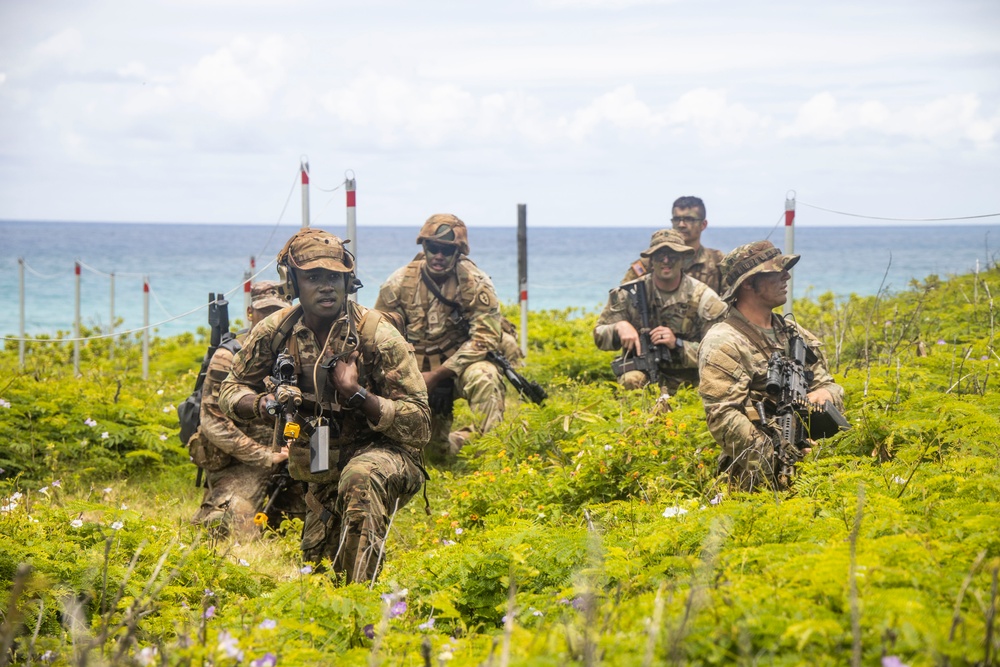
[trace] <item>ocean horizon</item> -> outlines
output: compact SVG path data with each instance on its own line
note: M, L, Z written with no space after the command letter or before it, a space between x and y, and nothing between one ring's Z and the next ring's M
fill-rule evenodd
M111 318L111 277L114 273L114 316L123 319L115 331L139 330L143 323L143 276L148 276L150 289L149 319L156 336L170 336L207 326L205 306L209 292L228 294L231 320L244 317L243 278L253 259L260 279L277 279L272 259L298 225L263 225L163 223L1 221L0 286L4 306L0 311L0 334L16 338L20 329L19 258L24 260L25 330L30 336L72 331L75 306L75 262L81 262L81 316L84 326L106 328ZM996 262L997 252L990 243L1000 239L1000 224L895 226L795 227L794 252L803 256L793 273L795 298L831 292L838 297L904 291L912 281L968 273ZM530 311L577 309L582 313L599 311L629 265L646 246L655 227L534 227L528 226L528 303ZM365 286L358 294L358 302L371 307L383 280L415 255L418 226L358 226L358 275ZM501 302L518 303L516 227L470 227L471 259L492 278ZM782 227L707 227L702 244L726 252L741 244L766 237L784 249L786 228ZM345 236L344 225L317 225L339 236Z

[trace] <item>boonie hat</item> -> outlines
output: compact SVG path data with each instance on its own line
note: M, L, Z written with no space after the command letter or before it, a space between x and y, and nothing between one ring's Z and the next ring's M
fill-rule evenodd
M284 308L290 306L290 302L284 299L279 292L278 283L270 281L259 281L252 284L251 289L251 307L260 310L266 308L273 307Z
M344 247L345 242L338 237L323 230L315 228L309 228L298 231L288 242L278 257L279 264L287 255L289 265L299 270L307 270L317 268L322 268L332 271L346 273L352 272L354 268L354 258Z
M688 246L682 236L676 231L672 229L662 229L653 233L650 243L650 247L646 250L641 252L640 255L645 258L650 257L662 248L666 247L683 254L688 254L692 255L696 252L694 248Z
M795 254L785 255L769 241L764 240L745 244L736 248L725 256L720 264L723 293L721 297L723 301L730 302L734 299L739 286L749 277L760 273L771 272L778 272L792 268L799 261L800 256Z

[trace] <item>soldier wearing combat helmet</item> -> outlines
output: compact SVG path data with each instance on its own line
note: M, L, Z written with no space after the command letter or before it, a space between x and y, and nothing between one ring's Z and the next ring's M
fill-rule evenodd
M649 247L640 255L649 261L650 271L636 281L644 284L649 316L649 338L652 345L661 346L669 351L670 359L660 365L659 371L662 396L667 396L682 384L698 385L697 364L700 342L710 326L726 312L726 306L714 291L706 285L686 275L686 262L694 253L677 231L667 229L654 232ZM627 354L639 354L641 344L639 331L642 327L641 314L636 293L631 292L627 283L610 291L608 302L601 314L593 333L595 344L602 350L622 349ZM629 370L618 377L619 383L627 389L637 389L646 385L651 378L642 370Z
M241 335L219 347L210 360L202 392L199 428L189 444L193 457L207 473L207 485L200 508L192 519L192 523L209 526L223 535L233 530L244 535L253 533L255 513L262 509L274 469L288 459L287 449L271 450L273 427L264 419L238 424L225 415L219 405L220 387L232 368L234 355L241 347L246 335ZM247 321L252 329L270 314L291 304L279 294L276 282L260 281L251 285L251 304L247 311ZM283 515L292 518L304 518L304 485L295 483L286 486L269 504L267 517L269 525L278 526Z
M498 368L486 358L487 352L501 350L503 334L498 300L491 279L468 258L469 248L466 225L453 214L435 214L425 222L416 239L423 249L410 263L395 271L381 287L375 309L398 314L404 320L407 340L413 345L430 397L432 416L432 432L428 453L433 459L446 461L457 453L473 432L486 432L501 420L504 412L504 383ZM452 432L452 403L457 398L467 399L476 422Z
M752 490L766 484L782 489L789 481L775 474L779 468L772 439L762 429L757 407L765 395L769 359L774 352L787 354L789 336L796 332L808 348L806 360L812 379L808 387L807 400L820 406L829 400L839 411L843 405L843 389L835 383L829 371L818 338L792 320L780 317L772 311L784 304L787 298L788 270L799 261L799 255L785 255L769 241L758 241L735 248L722 261L724 300L732 305L726 318L711 329L702 342L699 358L701 381L699 389L705 408L708 428L721 448L718 471L727 476L735 489Z
M275 402L283 407L282 417L300 428L285 431L289 449L289 470L293 478L308 481L307 512L302 539L303 558L315 563L328 558L347 583L375 578L390 517L421 489L424 479L420 453L429 436L430 418L426 390L409 345L395 327L380 314L347 299L357 288L353 258L339 238L319 229L304 229L293 235L277 257L283 293L299 299L298 305L278 311L255 328L234 360L232 371L224 383L219 403L236 422L248 422L267 414ZM287 352L294 363L294 384L269 382L278 354ZM310 444L318 451L329 442L329 469L311 465Z

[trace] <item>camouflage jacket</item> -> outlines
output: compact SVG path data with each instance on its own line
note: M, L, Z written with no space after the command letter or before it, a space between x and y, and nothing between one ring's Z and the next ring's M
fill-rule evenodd
M219 450L244 463L260 467L268 467L272 465L271 443L273 435L273 425L264 420L257 420L247 423L236 424L224 413L219 403L221 386L231 370L234 358L232 352L224 347L219 347L211 357L204 383L200 412L201 423L199 429L200 434Z
M500 349L501 319L498 300L491 279L464 255L460 257L453 272L439 289L445 298L459 304L459 308L454 308L436 297L420 277L425 263L421 252L414 260L394 272L381 287L375 306L379 310L398 313L404 319L407 340L413 345L420 370L426 372L443 365L459 376L472 363L483 360L488 351Z
M223 383L220 398L222 409L239 424L234 407L245 396L265 392L265 379L271 375L276 356L275 347L287 348L294 359L297 384L303 395L303 403L299 410L300 422L322 415L336 423L337 429L331 428L330 447L345 453L341 460L367 445L388 446L401 445L408 450L420 450L430 437L430 412L425 384L418 370L411 348L392 324L379 314L353 302L348 302L352 327L346 314L334 323L327 348L323 349L312 331L298 318L285 341L277 341L284 318L296 316L297 306L280 310L256 325L235 357L231 373ZM359 348L359 384L379 399L381 414L377 424L368 422L361 410L353 410L341 404L349 397L338 396L331 381L322 382L318 392L315 378L325 376L316 363L328 364L333 356ZM368 327L360 326L366 313L379 318L372 341L367 334ZM358 343L349 342L352 330L357 334Z
M810 332L793 322L788 322L772 313L773 330L764 330L749 323L736 308L732 308L727 317L712 328L702 341L699 360L700 385L699 390L705 409L708 427L716 441L731 455L737 455L749 446L765 443L766 438L751 421L757 417L753 405L765 396L768 361L772 352L786 352L788 337L785 326L794 326L805 343L816 354L816 361L807 367L814 375L808 391L824 387L830 392L838 409L843 407L843 388L836 384L828 370L819 340ZM766 341L763 352L738 326L747 327L758 332L760 341ZM735 318L743 321L735 325L731 323Z
M646 283L646 290L649 301L650 327L665 326L671 329L676 337L684 341L682 352L671 367L692 368L697 367L699 344L710 327L725 314L728 307L713 290L700 282L684 275L678 288L672 292L662 292L655 287L652 275L648 274L642 278ZM641 318L638 307L629 293L620 287L610 290L608 302L601 314L593 332L594 340L598 348L605 350L620 349L621 343L614 326L619 321L629 321L638 331L641 327Z
M718 294L721 286L721 275L720 264L724 256L720 250L707 248L702 245L697 251L690 265L685 267L684 274L706 284ZM639 275L635 269L640 267L643 275L649 271L649 262L648 257L634 261L623 278L621 282L629 282L636 279Z

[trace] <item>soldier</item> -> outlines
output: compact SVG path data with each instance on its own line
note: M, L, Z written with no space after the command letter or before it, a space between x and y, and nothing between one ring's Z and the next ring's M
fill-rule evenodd
M304 518L304 484L284 484L281 490L276 488L278 469L288 457L287 447L275 452L271 447L273 428L266 420L258 419L238 425L223 413L218 401L222 381L228 376L233 363L233 356L246 336L240 336L234 344L220 346L212 356L205 379L200 410L200 424L191 451L201 450L208 483L201 505L191 521L197 525L215 525L220 534L226 534L234 529L238 534L248 535L253 529L255 513L261 509L266 495L279 493L268 508L267 517L269 525L279 525L282 514L292 518ZM279 295L276 282L260 281L251 286L251 304L247 311L247 319L251 329L272 313L291 305Z
M670 350L670 361L659 368L664 397L675 391L682 384L698 385L697 367L699 344L709 327L725 313L727 307L713 290L706 285L686 275L686 260L694 255L694 249L686 245L677 230L656 231L652 236L649 248L640 255L650 262L651 271L637 280L644 282L648 305L651 343ZM639 307L625 287L621 286L610 291L608 302L600 316L593 333L595 344L602 350L623 349L625 353L640 353L640 330L642 323ZM639 370L624 372L617 380L627 389L641 388L649 382L649 374Z
M716 249L707 248L701 244L701 235L708 224L705 205L700 198L692 196L682 196L673 203L671 224L673 229L677 230L687 245L694 249L694 255L685 269L685 274L704 283L718 294L721 287L721 274L719 265L723 258L723 253ZM622 282L628 282L649 271L649 261L643 258L633 263L625 275Z
M796 330L811 352L806 356L808 369L813 373L806 398L819 406L830 400L839 410L843 405L843 389L835 383L827 368L818 338L794 322L780 317L771 311L785 303L790 269L799 259L799 255L783 255L770 241L759 241L741 246L726 255L721 265L725 291L722 298L732 305L727 317L713 327L702 342L699 359L701 381L699 392L703 400L710 432L721 447L719 471L727 476L734 488L750 491L767 482L781 489L789 481L776 475L777 466L773 441L760 427L761 418L756 407L764 396L769 360L773 352L787 353L788 334Z
M432 413L432 433L427 453L435 460L444 462L456 455L474 431L485 433L503 418L505 387L499 369L485 357L488 352L501 350L502 326L498 300L491 279L467 257L469 250L466 224L452 214L435 214L425 222L417 237L417 243L424 248L410 263L395 271L381 287L375 309L398 314L404 320L407 340L414 346L419 366L429 393ZM457 398L467 399L476 424L449 433L453 420L453 402Z
M303 559L316 564L328 558L346 583L375 579L390 518L421 489L425 477L421 463L421 451L429 436L430 418L426 389L409 344L384 316L347 299L358 287L354 259L339 238L316 228L299 231L288 240L277 259L281 290L288 298L298 297L299 305L277 312L255 328L234 361L232 372L223 384L221 406L234 420L246 423L274 409L275 402L283 408L282 422L288 421L289 470L294 478L308 481L307 512L302 539ZM294 364L294 384L268 382L268 377L286 375L272 372L280 351ZM319 464L329 442L329 469ZM310 465L310 442L317 452L315 468ZM302 430L297 436L293 424Z

